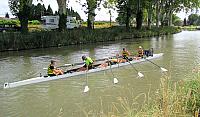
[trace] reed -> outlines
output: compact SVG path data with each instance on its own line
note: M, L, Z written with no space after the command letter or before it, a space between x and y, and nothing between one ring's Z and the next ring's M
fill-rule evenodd
M97 111L94 107L87 112L88 114L87 116L94 115L97 117L177 117L175 116L180 117L180 116L187 117L196 116L194 117L199 117L200 97L200 78L199 73L195 73L193 77L191 79L183 80L175 82L171 80L171 76L167 74L163 74L163 75L160 81L160 88L156 91L151 91L150 87L148 93L142 93L136 96L133 96L131 92L135 90L127 88L123 88L122 91L126 90L126 94L122 96L117 98L116 101L112 102L109 107L104 106L100 107L103 109L98 109ZM105 112L105 108L109 108L109 112ZM105 102L101 99L101 104L100 105L104 105L103 102ZM127 92L130 92L130 94L127 94Z
M84 29L86 28L80 29L68 30L64 32L50 31L38 31L30 32L26 34L22 34L19 32L12 32L0 33L0 51L19 50L31 49L38 48L44 48L62 46L66 46L68 45L89 43L102 42L112 41L126 39L131 39L140 37L149 37L162 35L176 33L181 31L178 28L174 27L167 27L156 29L158 28L154 28L151 30L142 29L142 30L131 29L131 31L127 32L125 28L126 27L113 27L109 28L105 28L90 30Z

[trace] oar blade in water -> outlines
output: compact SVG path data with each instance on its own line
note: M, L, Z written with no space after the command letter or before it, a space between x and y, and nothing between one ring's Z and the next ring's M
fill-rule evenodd
M168 70L164 68L161 67L161 69L163 72L167 72Z
M43 70L47 70L49 68L43 68Z
M140 72L138 72L138 76L141 78L145 76Z
M84 90L84 94L85 93L89 91L89 87L87 86L85 86Z
M114 84L117 84L118 83L118 79L116 78L114 78Z

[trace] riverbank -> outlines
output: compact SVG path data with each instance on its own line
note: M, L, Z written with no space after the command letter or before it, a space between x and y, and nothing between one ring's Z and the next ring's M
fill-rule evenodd
M113 27L109 28L104 28L91 30L83 29L79 29L64 31L66 32L47 31L31 32L27 34L22 34L18 32L12 32L0 33L0 51L8 51L23 50L40 48L57 47L71 45L85 44L88 43L103 42L119 40L126 39L130 39L146 37L158 36L163 35L172 34L176 33L181 32L181 29L177 27L169 27L157 28L153 28L150 30L144 29L140 30L132 29L128 32L126 31L125 27Z
M149 92L147 93L142 93L138 95L131 98L126 97L126 95L120 96L122 97L117 97L117 101L112 103L110 108L113 110L109 112L108 115L101 110L99 112L96 110L90 110L90 113L98 115L101 114L111 117L117 117L121 116L126 117L173 117L177 116L190 117L190 116L199 117L200 115L200 83L200 70L198 67L198 73L193 74L195 76L190 79L186 79L175 82L173 81L169 75L165 74L164 73L160 81L160 88L156 91L151 91L151 87L149 88ZM122 89L124 90L129 90L130 92L134 92L134 90L130 89L127 87ZM102 107L102 109L106 108L108 107ZM88 114L85 116L90 116L90 114Z

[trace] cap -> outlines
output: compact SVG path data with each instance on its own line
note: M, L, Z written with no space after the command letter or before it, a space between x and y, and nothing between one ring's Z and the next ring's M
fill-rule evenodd
M142 46L139 46L140 49L142 49Z
M56 62L56 60L51 60L51 63Z
M85 60L86 58L85 54L83 57L82 55L82 60Z

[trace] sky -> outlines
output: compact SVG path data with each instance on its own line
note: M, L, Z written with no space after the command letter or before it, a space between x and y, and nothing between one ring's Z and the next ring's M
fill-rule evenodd
M72 8L71 7L80 14L81 18L85 21L87 20L87 15L84 13L85 9L86 8L83 8L80 4L75 1L77 0L70 0L71 1L68 4L68 8ZM95 18L96 21L108 21L110 20L109 17L108 9L106 9L102 7L101 6L101 10L100 11L96 10L96 14L97 14ZM4 17L7 12L11 15L10 10L8 6L8 0L0 0L1 1L0 4L0 17ZM56 0L43 0L42 4L44 4L47 9L49 3L54 12L58 10L58 6ZM183 20L186 16L187 18L189 14L185 14L184 12L181 12L176 15L178 16ZM112 18L113 22L115 20L117 16L117 12L113 10L112 11ZM33 0L33 4L37 4L38 2L37 0ZM80 0L83 2L85 2L85 0ZM70 1L68 0L66 0L68 1ZM49 2L50 1L52 2Z
M76 0L70 0L70 2L68 4L68 8L72 8L71 7L80 14L81 18L85 21L87 20L87 16L84 12L86 9L81 6L80 3L77 3ZM108 12L108 9L106 9L102 7L101 6L101 10L100 11L96 10L96 14L97 14L95 18L95 20L100 21L108 21L110 20L110 16ZM10 10L8 6L8 0L0 0L1 1L0 4L0 17L4 17L7 12L8 12L10 16L11 15ZM47 9L49 3L51 7L54 12L58 10L58 6L56 0L43 0L43 2L39 2L43 4L44 4ZM117 16L117 12L112 10L112 20L115 20ZM37 4L38 2L37 0L33 0L33 4ZM84 2L86 1L84 0L80 0ZM49 2L50 1L52 2Z

